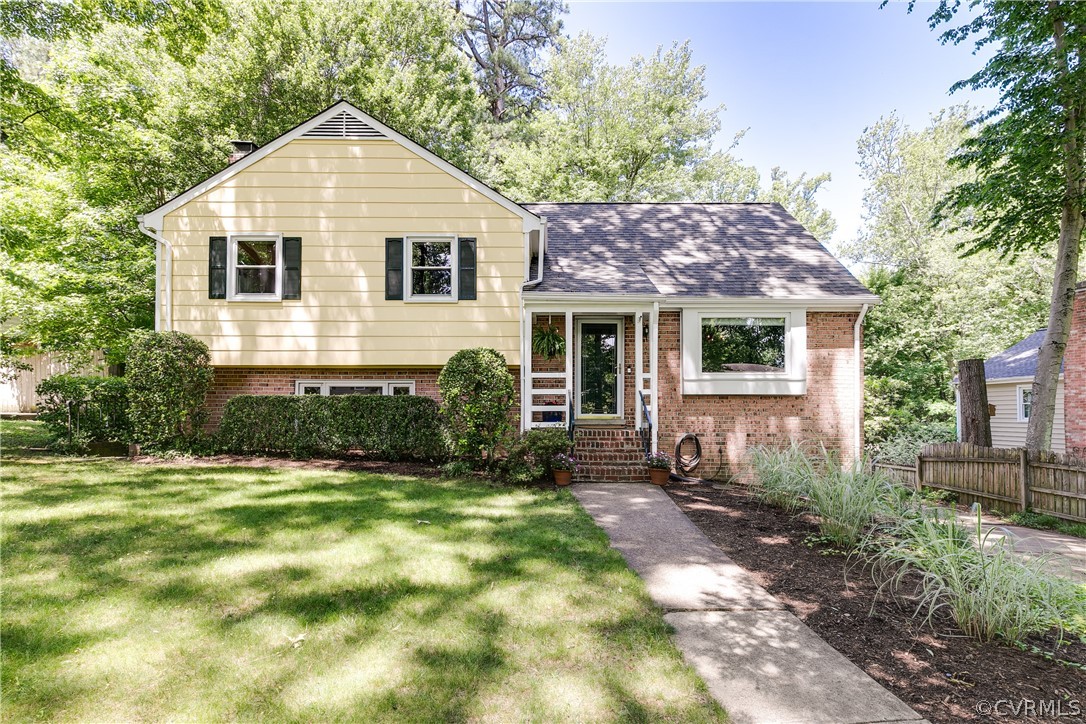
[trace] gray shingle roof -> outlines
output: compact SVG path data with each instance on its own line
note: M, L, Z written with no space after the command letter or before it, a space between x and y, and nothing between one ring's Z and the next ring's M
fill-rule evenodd
M985 376L987 380L1035 376L1039 349L1043 340L1046 330L1041 329L1007 349L985 360Z
M727 204L678 203L642 204L602 203L536 203L523 206L548 220L547 241L543 282L528 291L544 293L580 293L726 297L834 297L872 294L780 204L743 203Z

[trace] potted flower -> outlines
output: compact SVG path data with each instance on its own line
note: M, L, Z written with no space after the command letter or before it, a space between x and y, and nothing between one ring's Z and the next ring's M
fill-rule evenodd
M564 487L569 485L571 481L573 473L577 472L579 467L575 456L559 453L552 460L552 469L556 485Z
M646 460L649 470L650 481L657 485L663 485L667 483L671 472L672 460L671 456L664 452L656 452L648 455Z

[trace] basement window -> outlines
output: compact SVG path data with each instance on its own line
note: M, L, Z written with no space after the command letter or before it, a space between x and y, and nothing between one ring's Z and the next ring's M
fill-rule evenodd
M415 381L399 380L394 381L382 380L297 380L296 385L296 395L322 395L326 396L347 395L389 395L398 396L415 394Z

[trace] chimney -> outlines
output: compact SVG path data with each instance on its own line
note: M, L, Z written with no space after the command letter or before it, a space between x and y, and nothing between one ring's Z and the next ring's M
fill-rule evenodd
M229 157L229 163L232 164L244 157L258 148L256 142L245 140L231 140L230 142L234 147L234 151Z

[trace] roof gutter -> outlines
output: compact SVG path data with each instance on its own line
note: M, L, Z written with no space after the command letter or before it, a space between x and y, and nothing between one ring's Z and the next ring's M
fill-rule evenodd
M854 329L854 357L856 369L855 392L855 423L854 442L855 458L858 462L862 457L864 397L864 366L862 362L862 325L871 305L865 303L861 309L856 321Z
M145 225L145 217L141 215L137 217L139 231L143 233L156 241L155 254L155 286L154 293L155 331L172 331L172 291L173 245L156 230L149 228ZM164 294L160 282L163 270L165 266L165 284ZM163 264L163 252L165 252L165 265Z

